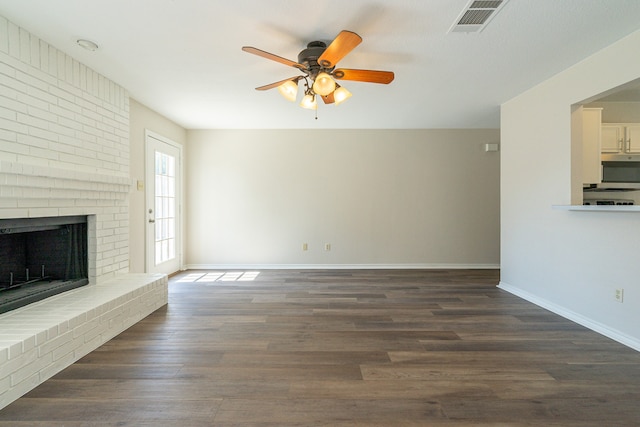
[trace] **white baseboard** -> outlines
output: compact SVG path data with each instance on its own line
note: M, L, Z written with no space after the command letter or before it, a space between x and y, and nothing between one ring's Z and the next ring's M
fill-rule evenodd
M640 351L640 341L619 331L581 315L549 301L501 281L497 287L539 306L587 328L616 341L637 351Z
M183 269L191 270L257 270L292 269L309 270L318 269L329 270L352 269L356 270L373 269L498 269L501 267L497 264L186 264Z

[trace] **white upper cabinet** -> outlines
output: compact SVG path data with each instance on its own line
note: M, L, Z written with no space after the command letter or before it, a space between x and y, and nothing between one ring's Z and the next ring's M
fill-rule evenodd
M627 153L640 153L640 124L630 124L626 126L626 135Z
M640 124L632 123L603 123L601 135L601 149L603 153L634 154L640 154Z
M624 139L624 126L615 124L603 124L601 134L601 149L603 153L617 153L621 152Z

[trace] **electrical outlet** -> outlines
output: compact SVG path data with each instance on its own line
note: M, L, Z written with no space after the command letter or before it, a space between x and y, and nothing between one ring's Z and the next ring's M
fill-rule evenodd
M307 251L308 249L308 245L307 243L303 243L302 245L302 249L303 251Z
M617 302L622 303L624 298L624 289L620 288L616 288L618 289L615 289L615 299Z
M330 251L331 249L331 245L330 243L326 243L325 246L325 251Z

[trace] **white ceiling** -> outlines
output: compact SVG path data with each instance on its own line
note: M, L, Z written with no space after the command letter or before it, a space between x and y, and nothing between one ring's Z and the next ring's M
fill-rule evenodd
M447 33L469 0L419 0L369 1L319 0L312 2L284 0L0 0L0 14L126 88L134 99L189 129L278 128L499 128L499 104L640 28L640 0L510 0L481 33ZM298 75L296 69L240 51L246 44L292 60L312 40L330 41L343 29L355 31L364 41L338 64L342 67L395 71L395 80L389 85L345 81L343 85L353 93L353 97L340 106L319 104L317 121L313 113L283 99L276 90L258 92L256 87ZM91 39L100 46L96 52L89 52L76 45L77 38Z

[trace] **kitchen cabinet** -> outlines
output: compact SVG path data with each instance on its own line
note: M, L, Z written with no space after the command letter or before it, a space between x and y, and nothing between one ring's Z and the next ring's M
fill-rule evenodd
M601 147L602 153L621 154L640 154L640 123L603 123L601 133Z
M600 183L602 179L601 156L601 132L602 128L601 121L602 108L582 108L582 146L583 150L582 157L582 180L583 184L595 184Z
M640 124L633 124L626 126L625 132L626 130L627 145L628 153L636 153L640 154Z

